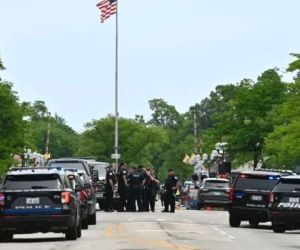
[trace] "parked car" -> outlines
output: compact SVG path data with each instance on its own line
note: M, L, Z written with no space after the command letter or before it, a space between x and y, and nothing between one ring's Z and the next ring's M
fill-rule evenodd
M77 171L77 170L72 169L66 171L66 174L72 186L73 190L75 190L78 196L80 203L80 210L81 224L81 228L84 229L88 229L89 221L88 213L89 209L88 204L88 197L85 191L84 190L84 184L79 175Z
M269 216L272 223L272 228L275 233L283 233L287 230L300 229L300 176L290 176L286 177L282 177L272 191L269 196Z
M239 227L242 221L249 221L250 225L255 227L261 222L265 222L269 221L268 209L269 197L270 192L271 192L280 178L282 174L278 172L260 171L246 171L238 174L231 188L229 196L231 202L229 206L229 223L231 227Z
M53 159L48 162L48 166L50 167L68 169L76 169L82 180L84 184L84 189L87 195L88 199L89 224L91 225L95 225L96 223L96 202L95 189L93 185L92 176L86 160L82 159L68 158L61 158L59 159Z
M201 209L202 207L209 206L223 207L227 208L229 204L229 192L230 188L229 185L229 181L228 179L216 178L207 178L203 180L201 185L198 191L197 202L197 209Z
M99 208L101 209L105 209L105 187L106 173L106 169L109 164L105 162L88 162L88 165L90 169L90 172L94 171L95 169L98 173L98 177L93 180L96 185L95 184L95 188L97 203L99 204Z
M80 203L77 195L66 176L64 171L60 171L56 169L47 169L22 168L9 171L5 177L0 193L0 240L4 241L12 239L14 234L57 232L65 233L66 240L76 240L81 234Z

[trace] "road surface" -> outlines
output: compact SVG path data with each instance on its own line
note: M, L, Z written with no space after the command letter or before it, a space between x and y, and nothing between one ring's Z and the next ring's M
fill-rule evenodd
M0 243L0 249L11 250L85 250L89 249L114 250L150 250L155 249L198 250L212 250L225 249L236 250L241 249L246 250L263 249L265 250L300 249L300 231L288 231L284 234L276 234L272 231L269 223L262 224L259 228L251 228L247 223L243 223L240 228L230 228L228 224L228 213L225 211L213 211L177 210L175 214L167 213L161 213L159 207L155 213L119 213L115 212L111 213L107 213L100 211L97 212L97 225L82 231L82 238L75 241L66 241L63 234L54 234L50 233L46 234L18 235L10 242L4 243Z

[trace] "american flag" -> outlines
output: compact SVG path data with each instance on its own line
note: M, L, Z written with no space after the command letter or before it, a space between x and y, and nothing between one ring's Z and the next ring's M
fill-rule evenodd
M112 15L116 14L117 10L117 0L103 0L96 5L101 11L101 23L102 23Z

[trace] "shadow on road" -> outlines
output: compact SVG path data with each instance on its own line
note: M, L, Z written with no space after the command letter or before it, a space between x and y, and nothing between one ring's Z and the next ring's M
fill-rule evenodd
M66 241L66 239L64 238L60 238L54 237L56 238L35 238L37 239L31 238L20 238L9 240L2 243L34 243L51 242L59 242Z

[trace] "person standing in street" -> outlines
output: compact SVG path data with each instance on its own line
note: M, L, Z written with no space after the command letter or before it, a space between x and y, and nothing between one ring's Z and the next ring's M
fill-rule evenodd
M164 204L165 206L164 210L161 212L169 212L174 213L175 211L175 198L178 184L178 180L174 173L173 169L169 169L168 172L168 176L165 181L165 190L166 188L165 200ZM170 211L169 209L170 206Z
M105 211L108 212L112 212L114 211L113 202L113 193L115 188L116 180L116 176L113 167L111 165L107 167L106 176L105 194L106 196L106 207Z
M129 193L129 210L133 212L137 211L136 210L136 201L138 206L138 211L142 211L142 205L140 201L141 197L141 189L143 182L143 177L141 172L135 167L133 168L133 172L128 175Z
M149 205L152 212L155 212L155 202L157 194L157 190L160 182L159 182L158 178L155 173L155 170L152 168L151 167L149 174L149 178L150 180L148 186L148 193L149 203L148 208L149 210Z
M119 167L119 171L117 175L118 181L118 192L120 196L120 201L118 205L118 210L119 212L123 212L125 211L127 206L126 202L128 190L127 175L127 167L125 163L121 163Z

